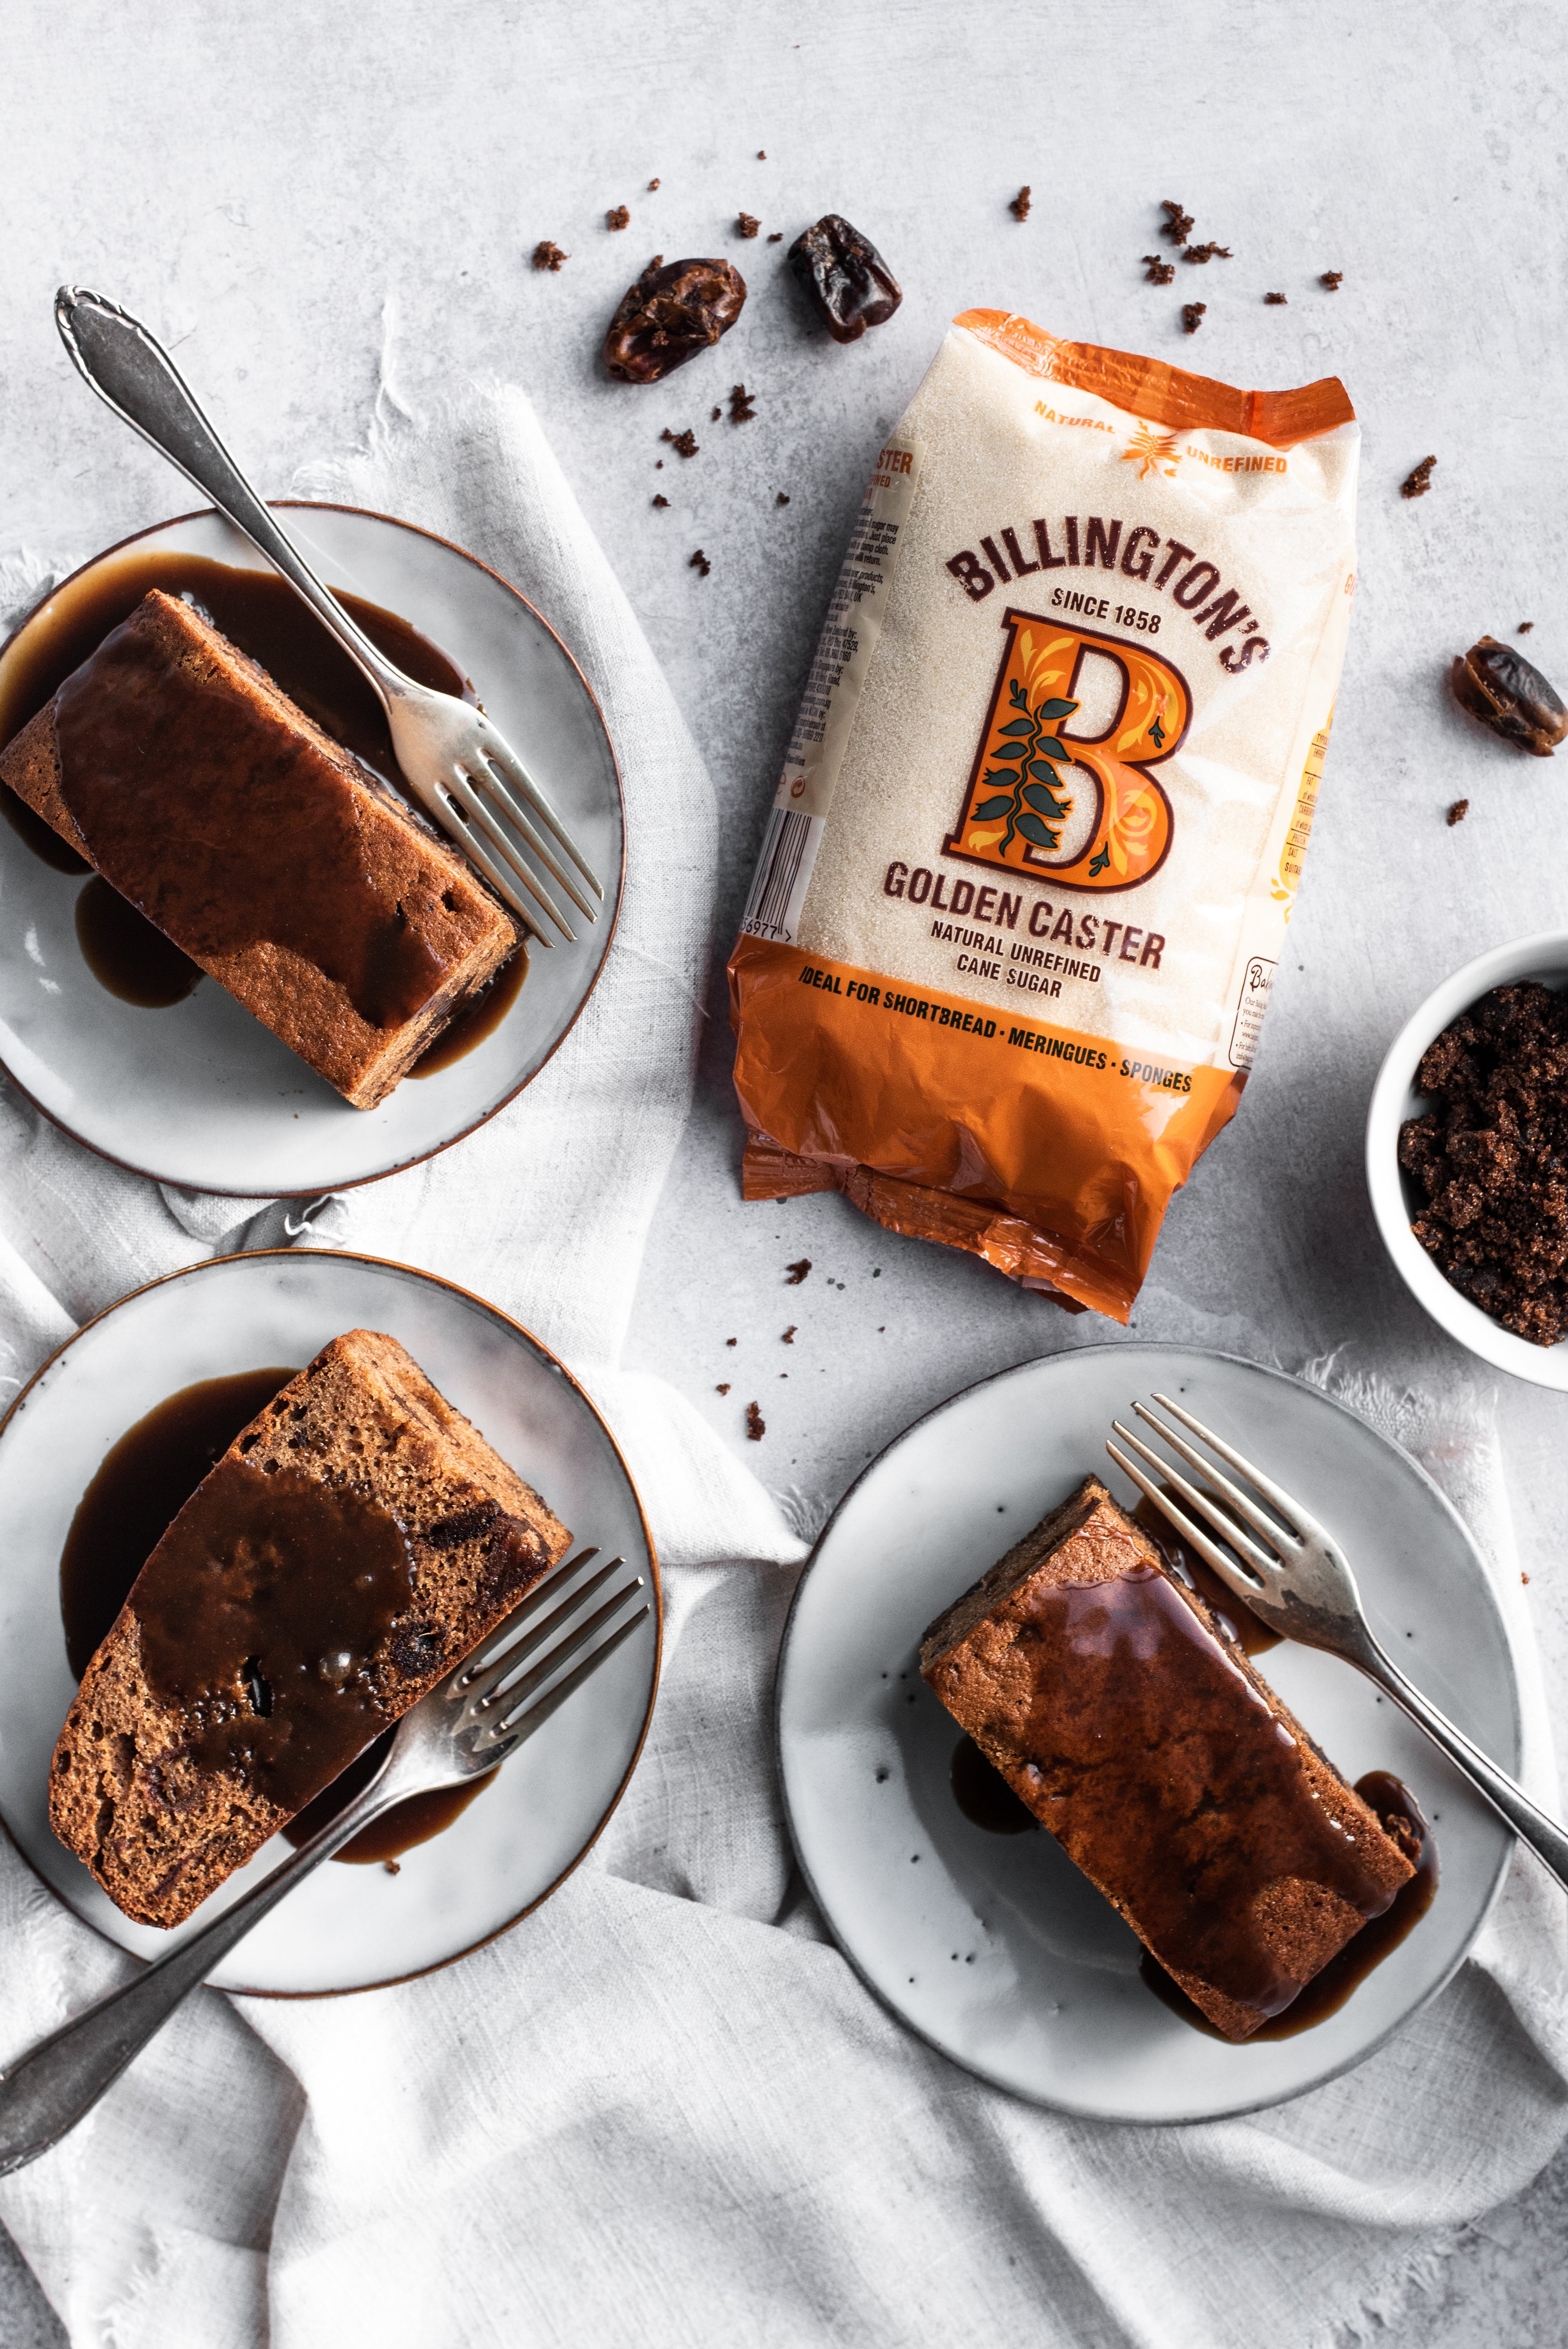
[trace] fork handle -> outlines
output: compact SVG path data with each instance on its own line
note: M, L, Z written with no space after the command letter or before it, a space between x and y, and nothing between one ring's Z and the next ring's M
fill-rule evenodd
M1466 1776L1520 1839L1526 1845L1564 1889L1568 1889L1568 1827L1541 1810L1518 1785L1420 1693L1375 1640L1368 1657L1359 1660L1362 1670L1382 1688Z
M378 1775L314 1837L208 1924L155 1961L130 1981L66 2023L0 2074L0 2177L9 2175L46 2152L82 2119L207 1973L298 1883L410 1788L390 1772L390 1754Z
M317 576L273 512L243 475L163 347L143 325L104 297L84 288L65 286L56 295L56 322L67 352L83 378L108 406L180 469L287 579L348 652L387 707L410 681L371 644Z

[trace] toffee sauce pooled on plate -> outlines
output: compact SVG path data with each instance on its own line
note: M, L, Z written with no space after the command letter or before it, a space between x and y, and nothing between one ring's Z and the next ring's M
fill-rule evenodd
M241 1432L298 1372L274 1366L200 1382L170 1396L133 1426L108 1453L77 1508L61 1558L61 1602L68 1661L77 1680L111 1627L147 1559L180 1510ZM281 1802L289 1796L264 1752L272 1690L266 1667L297 1663L304 1648L266 1602L263 1577L253 1574L227 1627L244 1651L234 1656L249 1697L242 1718L229 1698L211 1705L196 1695L197 1711L211 1713L198 1734L213 1740L216 1757L235 1736L254 1747L262 1785ZM335 1857L356 1862L383 1861L436 1834L489 1783L489 1775L460 1788L409 1798L367 1827ZM183 1703L181 1639L193 1616L187 1583L182 1581L177 1604L146 1609L158 1661L149 1657L150 1677ZM386 1747L379 1738L290 1823L289 1839L302 1843L371 1776ZM367 1633L400 1579L407 1585L407 1549L392 1519L385 1518L382 1557L367 1594ZM331 1717L346 1692L343 1684L322 1683L315 1710ZM358 1543L366 1510L359 1504L344 1533ZM356 1739L379 1725L367 1715ZM268 1479L269 1498L283 1477ZM232 1718L218 1718L224 1703Z
M387 783L402 788L384 709L367 680L280 576L170 551L141 551L108 562L61 591L0 663L0 748L5 744L98 649L152 587L195 602L237 647L259 663L296 705ZM203 975L137 907L101 880L85 888L77 906L77 933L90 970L109 992L143 1008L164 1008L184 999ZM448 654L401 617L343 591L337 598L369 638L415 680L477 704L475 690ZM480 1044L509 1010L527 975L527 956L521 950L484 991L460 1010L412 1073L432 1075ZM0 810L28 847L54 870L87 875L93 868L9 791L0 787Z
M971 1823L988 1832L1011 1835L1039 1828L1040 1824L972 1738L965 1734L954 1751L950 1770L951 1787L958 1808Z
M1274 2041L1295 2035L1339 2011L1359 1985L1394 1948L1403 1941L1430 1907L1439 1882L1439 1854L1431 1830L1412 1791L1389 1772L1373 1771L1356 1781L1355 1792L1371 1807L1415 1866L1417 1873L1398 1890L1390 1906L1359 1930L1282 2012L1252 2033L1249 2040ZM1140 1964L1140 1978L1161 2002L1193 2027L1215 2039L1222 2036L1146 1949Z

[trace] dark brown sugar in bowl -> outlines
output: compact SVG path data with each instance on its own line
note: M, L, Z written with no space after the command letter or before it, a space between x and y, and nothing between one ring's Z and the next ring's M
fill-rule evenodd
M1398 1154L1416 1209L1411 1230L1454 1287L1504 1327L1532 1342L1550 1347L1568 1333L1568 996L1529 979L1494 989L1454 1020L1428 1049L1418 1070L1417 1087L1431 1106L1401 1126Z

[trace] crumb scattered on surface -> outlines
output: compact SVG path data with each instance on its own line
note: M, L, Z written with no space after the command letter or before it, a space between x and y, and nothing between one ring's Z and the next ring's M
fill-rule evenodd
M1010 202L1008 209L1020 223L1027 220L1031 208L1031 188L1024 184Z
M727 1395L731 1390L730 1382L723 1382L717 1385L716 1392L722 1396Z
M1193 217L1186 212L1181 204L1172 200L1162 200L1161 208L1168 216L1163 232L1174 243L1183 245L1194 224Z
M1343 272L1335 270L1321 273L1319 282L1326 290L1336 291L1343 281Z
M715 406L711 411L710 420L715 421L720 420L723 412L721 407Z
M791 1324L782 1334L781 1343L791 1344L799 1326Z
M1145 268L1145 282L1157 285L1168 284L1174 278L1174 264L1155 254L1140 256Z
M651 501L654 507L662 509L669 507L669 501L661 493L655 493Z
M747 1433L748 1440L760 1442L766 1431L766 1424L757 1402L752 1400L746 1407Z
M1452 802L1447 812L1447 823L1450 827L1461 822L1468 813L1470 802L1468 798L1463 798Z
M1188 244L1183 248L1182 258L1187 262L1196 264L1206 264L1213 257L1233 258L1233 251L1213 242L1202 244Z
M400 1872L400 1863L395 1859L388 1859L382 1863L386 1873L396 1878Z
M622 205L606 211L606 227L612 231L620 231L627 227L631 218L628 207Z
M1532 632L1534 622L1527 621L1518 625L1517 632L1522 635Z
M531 256L531 265L537 271L558 272L570 255L551 240L542 240L536 244Z
M659 178L655 177L648 181L648 192L656 191L661 184Z
M700 444L696 441L693 431L688 428L677 434L666 427L661 431L661 440L673 445L676 453L684 459L689 459L698 453Z
M766 241L771 243L783 241L783 232L777 232L769 233Z
M757 156L757 160L767 160L767 158L765 150L758 150Z
M733 1336L725 1341L727 1347L735 1348L738 1344L738 1339Z
M1412 499L1426 495L1431 484L1430 477L1437 461L1435 455L1429 455L1418 463L1401 485L1400 493L1404 499Z
M1208 306L1202 303L1184 305L1181 312L1183 329L1186 333L1191 334L1197 332Z
M1265 305L1286 305L1287 295L1282 291L1271 291L1264 294L1264 300Z
M755 396L748 393L743 384L736 384L729 394L729 420L736 424L755 419Z
M1552 1346L1568 1333L1568 996L1532 979L1495 988L1455 1019L1429 1046L1419 1065L1415 1086L1431 1106L1399 1128L1398 1161L1421 1205L1411 1231L1453 1286L1504 1327L1534 1344Z
M803 1257L787 1268L787 1285L801 1285L811 1268L811 1260Z
M711 564L702 549L698 548L693 552L688 560L688 566L697 570L700 577L706 578L711 571Z
M1531 1579L1529 1573L1522 1570L1521 1577L1521 1580L1522 1584L1528 1585Z
M738 213L737 225L739 235L746 240L757 238L760 226L760 220L742 211Z

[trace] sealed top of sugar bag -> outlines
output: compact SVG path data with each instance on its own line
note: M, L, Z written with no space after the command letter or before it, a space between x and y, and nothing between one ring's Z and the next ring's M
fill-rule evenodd
M1253 1055L1312 820L1352 599L1357 426L1336 380L1276 394L1233 390L1146 359L1059 341L1011 314L972 310L958 319L875 466L787 755L732 969L741 1097L753 1128L748 1186L768 1194L836 1182L882 1221L973 1247L1019 1277L1126 1318L1171 1192L1233 1110Z

